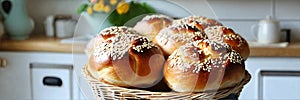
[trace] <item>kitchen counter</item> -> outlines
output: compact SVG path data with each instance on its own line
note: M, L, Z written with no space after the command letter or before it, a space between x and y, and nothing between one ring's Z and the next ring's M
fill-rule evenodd
M70 44L64 44L60 43L61 39L57 38L45 37L47 36L41 35L35 35L28 38L30 39L24 40L13 40L7 39L5 38L1 40L0 45L0 51L29 51L48 52L55 52L72 53L72 46L74 46L74 53L84 53L85 44L78 44L74 45ZM300 43L290 43L287 47L281 48L283 47L251 47L250 50L250 56L253 57L300 57Z
M31 38L24 40L13 40L5 38L2 38L0 41L0 51L28 51L47 52L53 52L68 53L72 53L72 51L75 53L82 53L85 51L83 51L85 46L82 44L74 45L74 49L72 48L73 46L72 44L62 44L60 41L62 40L59 38L47 37L43 35L35 34L31 36L29 37Z
M288 43L290 44L286 47L250 47L250 56L253 57L300 57L300 43Z

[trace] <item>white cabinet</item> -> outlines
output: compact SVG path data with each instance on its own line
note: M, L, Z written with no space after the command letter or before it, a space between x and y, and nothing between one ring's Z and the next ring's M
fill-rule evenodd
M91 89L88 85L87 81L82 77L81 72L83 66L87 64L88 60L88 57L85 55L81 54L79 55L78 53L77 55L73 55L73 59L74 69L75 72L74 75L77 75L76 78L77 81L78 79L77 83L78 81L78 86L79 86L81 91L82 91L80 98L81 99L87 100L91 100L95 99L93 93Z
M77 77L74 70L76 65L74 65L73 60L73 53L54 53L32 52L0 52L0 57L7 60L7 66L3 67L0 67L0 100L12 100L37 99L39 100L44 98L42 97L48 97L44 99L53 99L57 98L62 99L71 99L77 100L82 98L78 85ZM62 83L61 87L57 86L49 86L42 84L44 79L48 77L47 81L55 79L50 76L61 79ZM80 57L85 57L85 54L74 54Z
M76 100L81 99L92 99L93 95L85 80L82 78L80 73L82 66L86 64L88 60L87 56L84 54L58 53L49 53L27 52L0 52L0 57L7 60L7 66L4 67L0 67L0 100L25 100L43 99L45 96L51 99L56 99L56 97L60 97L59 99L72 99ZM251 81L244 87L239 99L300 99L300 58L281 58L250 57L246 62L246 69L248 70L252 77ZM47 85L43 84L44 79L48 77L48 79L57 81L57 78L61 79L61 86L56 85L51 86L52 82ZM83 96L79 91L84 91Z
M300 58L284 57L273 57L275 58L267 57L250 57L246 62L246 68L250 73L252 77L251 81L245 86L241 94L239 99L293 99L300 99Z
M262 72L261 74L262 76L260 80L261 89L260 98L263 99L282 99L280 100L289 99L300 99L300 72L281 71L271 71L267 72Z
M72 84L71 84L73 80L72 79L72 65L62 65L50 64L46 64L32 63L30 67L30 71L31 77L30 75L31 80L32 94L32 99L35 100L40 100L45 99L46 96L48 100L49 99L56 99L56 100L60 99L67 100L71 100L72 98Z

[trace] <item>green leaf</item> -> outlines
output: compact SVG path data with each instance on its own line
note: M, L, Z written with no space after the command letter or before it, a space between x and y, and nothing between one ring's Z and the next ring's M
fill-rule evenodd
M77 13L79 14L85 11L86 11L87 7L88 9L88 4L84 3L86 4L81 4L77 9Z
M144 4L142 6L147 9L147 10L151 12L156 13L155 9L151 7L151 6L146 3L142 3Z

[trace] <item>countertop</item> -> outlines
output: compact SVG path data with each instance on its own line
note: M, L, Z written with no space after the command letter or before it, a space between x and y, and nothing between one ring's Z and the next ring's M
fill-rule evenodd
M72 45L74 44L62 44L61 41L62 39L59 38L47 37L44 35L35 34L35 35L30 36L30 38L25 40L13 40L6 38L2 38L0 41L0 51L21 51L40 52L51 52L68 53L83 53L84 47L85 47L84 44ZM74 50L73 48L74 45Z
M7 39L5 38L0 41L0 51L29 51L48 52L54 52L73 53L84 53L85 44L74 44L76 45L68 44L62 44L60 39L59 38L47 37L43 35L35 35L28 38L30 39L24 40L13 40ZM253 57L300 57L300 42L298 43L291 43L286 47L250 47L250 56Z
M300 57L300 41L298 44L298 42L296 43L289 43L287 47L250 47L250 56L253 57Z

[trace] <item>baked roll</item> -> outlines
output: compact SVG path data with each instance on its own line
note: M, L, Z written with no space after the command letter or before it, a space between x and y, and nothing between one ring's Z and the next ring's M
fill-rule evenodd
M181 46L187 43L189 43L196 40L206 39L207 37L204 33L204 31L202 30L198 30L198 29L193 27L186 24L182 25L176 25L178 24L170 26L167 28L162 29L159 33L153 40L153 42L157 44L163 50L164 54L166 57L170 55L174 51Z
M112 27L100 32L99 36L102 36L103 41L94 47L94 51L89 60L89 69L93 76L103 82L117 86L128 87L146 88L154 85L160 81L163 77L162 73L163 65L165 60L164 59L163 54L159 47L152 43L148 38L141 36L137 33L129 28L121 27Z
M182 46L171 54L167 60L164 68L164 72L165 80L169 87L173 90L179 92L200 92L227 88L235 86L237 83L241 82L244 77L245 73L245 68L244 61L240 55L228 45L224 43L219 43L214 41L206 40L201 40L186 44Z
M236 33L230 28L223 26L213 26L205 29L205 32L209 40L217 41L226 43L230 45L234 50L241 54L242 58L246 60L248 57L250 53L249 46L247 42L243 37Z
M147 16L146 16L134 26L134 29L138 32L144 35L150 39L151 40L158 34L161 29L168 27L172 23L173 19L171 17L164 15L149 15Z

